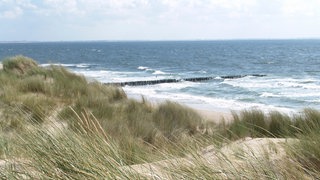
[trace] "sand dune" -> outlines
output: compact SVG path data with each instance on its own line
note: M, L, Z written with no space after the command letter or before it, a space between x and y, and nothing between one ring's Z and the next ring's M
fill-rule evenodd
M135 165L124 167L124 169L135 172L148 178L153 179L171 179L171 176L174 170L181 168L196 168L196 166L203 165L215 170L221 178L227 177L225 173L232 167L239 170L247 168L248 164L257 163L261 163L264 161L268 161L268 163L281 163L281 161L286 155L284 144L289 141L294 141L293 139L275 138L245 138L245 139L232 142L223 146L222 148L218 148L212 145L194 154L189 155L184 158L178 158L143 164Z

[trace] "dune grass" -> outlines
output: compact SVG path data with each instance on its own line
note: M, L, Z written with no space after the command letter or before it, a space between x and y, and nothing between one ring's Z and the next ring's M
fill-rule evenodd
M70 72L64 68L59 66L39 67L34 60L20 55L3 60L3 71L0 71L0 157L5 163L0 164L0 177L6 179L36 178L51 179L142 179L147 177L130 168L131 165L190 156L197 160L190 166L175 166L166 170L167 178L213 179L217 178L238 179L244 178L253 179L302 179L306 177L319 178L320 170L320 112L313 109L305 109L302 113L290 116L275 111L266 113L256 109L233 112L233 120L228 124L215 124L206 122L193 110L180 104L168 101L163 103L154 105L145 100L139 101L128 99L122 88L104 85L98 82L89 82L83 77ZM278 164L272 160L267 155L261 159L248 159L244 158L245 164L239 167L221 153L218 157L223 160L224 168L220 169L204 162L198 155L200 150L210 145L215 145L215 151L219 152L220 148L232 142L247 137L257 138L262 137L288 138L295 139L294 143L286 144L288 157ZM242 150L235 150L234 154L243 155Z
M4 82L2 88L2 96L0 96L0 100L7 106L21 110L27 118L20 118L13 121L17 124L26 126L49 123L50 115L57 114L54 118L58 121L63 121L67 123L70 130L79 129L78 119L77 114L84 113L95 118L107 134L124 150L123 159L126 163L131 164L153 160L153 157L143 155L152 153L154 148L161 148L165 151L175 143L181 143L183 138L187 139L197 134L199 129L203 128L203 123L199 115L190 109L176 103L167 102L156 107L146 101L139 102L135 100L128 99L123 90L117 87L110 86L106 86L98 82L88 82L84 77L72 73L62 67L56 66L51 66L46 68L40 67L31 59L20 56L16 56L3 61L4 71L0 71L0 82ZM5 116L14 118L16 113L12 111L5 111ZM10 126L13 131L15 127L12 122L11 125L6 125L7 130ZM172 149L170 152L178 154L183 154ZM169 146L161 146L164 144L173 144ZM7 118L1 121L7 121Z
M10 73L18 75L23 75L27 73L31 70L37 67L37 63L33 59L20 55L18 56L12 57L4 60L2 61L3 65L3 70Z

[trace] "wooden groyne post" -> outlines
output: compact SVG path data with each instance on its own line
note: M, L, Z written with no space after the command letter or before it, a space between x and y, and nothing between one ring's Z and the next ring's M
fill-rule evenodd
M204 81L208 81L217 78L215 77L196 77L192 78L176 79L165 79L155 80L137 81L120 82L110 83L105 83L106 85L123 86L137 86L152 85L164 83L175 83L183 81L198 82ZM219 78L224 79L233 79L242 78L247 76L262 77L266 76L267 75L257 74L252 74L248 75L234 75L222 76Z

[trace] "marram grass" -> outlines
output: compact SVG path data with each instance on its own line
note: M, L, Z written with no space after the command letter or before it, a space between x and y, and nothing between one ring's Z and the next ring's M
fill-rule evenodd
M233 112L233 119L230 123L219 124L207 123L193 110L182 105L169 101L158 105L154 105L145 100L139 101L129 99L121 88L110 86L106 86L98 82L89 82L82 76L74 74L60 66L39 67L34 60L21 56L4 59L3 64L4 70L0 71L0 177L4 179L150 179L306 179L318 179L320 172L320 148L319 144L320 112L313 109L305 109L302 113L290 116L277 112L264 113L256 109L239 112ZM253 147L245 148L225 149L230 145L240 143L248 137L257 138L288 138L283 143L285 156L280 156L282 150L275 144L262 151L263 156L255 156L256 151ZM274 155L268 153L270 149L282 158L274 160ZM215 159L219 166L206 162L211 159ZM215 152L210 156L204 158L203 152ZM239 158L236 162L229 154ZM143 170L141 164L145 164L148 168Z

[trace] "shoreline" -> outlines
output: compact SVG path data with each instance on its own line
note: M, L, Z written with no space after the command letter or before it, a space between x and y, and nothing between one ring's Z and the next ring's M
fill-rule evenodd
M233 110L229 109L230 110L219 108L211 109L209 110L208 108L204 108L201 106L192 105L170 100L171 99L159 99L142 96L129 94L126 92L128 99L133 99L138 101L142 101L142 98L145 98L148 102L152 104L152 106L156 106L166 101L170 101L178 103L191 109L198 113L205 121L216 123L218 124L223 122L227 123L231 122L233 117L231 111Z
M141 94L133 94L129 92L125 91L124 91L129 99L133 99L138 101L142 101L142 97L143 98L153 106L156 106L167 101L169 101L177 103L187 107L193 110L199 114L204 120L208 122L212 122L217 124L224 123L231 123L233 119L233 115L232 112L235 112L237 114L244 110L260 110L265 113L267 114L271 112L276 111L289 116L290 117L294 116L293 115L302 113L304 109L299 110L287 109L272 107L255 107L247 108L239 109L241 108L233 109L232 107L228 108L224 107L218 107L206 104L201 104L197 103L197 104L186 103L170 99L160 99L158 98L145 96Z

